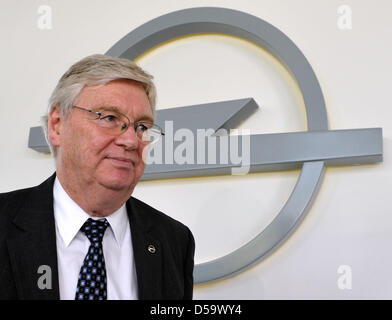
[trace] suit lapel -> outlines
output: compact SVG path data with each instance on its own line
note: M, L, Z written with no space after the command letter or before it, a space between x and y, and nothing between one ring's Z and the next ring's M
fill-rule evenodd
M160 242L153 234L151 230L151 224L147 217L149 216L142 212L141 208L136 203L133 198L130 198L127 203L127 210L130 222L134 255L136 270L138 285L139 300L143 300L162 299L162 252Z
M26 299L30 300L41 299L59 299L58 267L57 262L56 234L53 207L53 186L55 178L55 174L37 187L33 188L21 205L13 221L13 225L7 236L7 243L13 275L16 285L18 299ZM162 299L162 248L159 240L153 233L151 224L143 210L131 197L126 204L130 223L138 286L139 299L145 300Z
M12 270L16 285L18 299L59 299L59 294L56 239L55 224L53 210L53 184L56 176L54 175L37 187L32 189L28 196L23 201L13 222L13 227L9 232L7 239L7 243Z

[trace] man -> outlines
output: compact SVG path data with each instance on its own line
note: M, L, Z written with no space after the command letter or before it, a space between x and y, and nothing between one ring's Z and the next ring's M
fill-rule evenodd
M117 299L191 299L193 290L194 240L191 232L186 226L130 196L143 173L145 166L143 159L149 145L163 135L162 130L154 124L155 89L151 76L131 61L102 55L92 55L76 63L63 75L51 96L45 124L48 141L56 161L56 173L37 187L0 194L0 299L89 299L94 300Z

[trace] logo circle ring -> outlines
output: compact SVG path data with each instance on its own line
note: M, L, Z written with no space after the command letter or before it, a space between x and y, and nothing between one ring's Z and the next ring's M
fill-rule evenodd
M246 13L230 9L210 7L202 7L177 11L161 16L142 25L129 33L121 39L106 52L107 55L133 60L148 50L159 44L182 36L200 33L218 33L236 36L250 41L262 47L268 51L283 64L296 80L302 94L306 110L308 131L321 131L328 130L328 122L324 98L318 81L312 68L306 58L294 43L282 32L262 19ZM308 211L317 193L322 180L325 167L324 161L303 162L300 176L289 198L279 213L270 224L249 242L236 250L222 257L203 263L194 265L194 283L202 283L227 277L239 272L265 257L281 244L292 233Z

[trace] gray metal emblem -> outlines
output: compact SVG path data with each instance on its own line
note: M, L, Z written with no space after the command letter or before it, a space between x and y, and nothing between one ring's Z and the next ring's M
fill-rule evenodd
M302 168L300 176L292 193L280 212L269 225L247 244L225 256L195 266L194 275L195 283L206 282L226 277L238 272L266 256L287 238L307 213L317 193L326 166L382 162L382 128L376 128L345 130L328 130L328 122L323 95L318 81L310 65L304 55L288 37L272 25L255 16L234 10L222 8L203 7L182 10L170 13L152 20L135 29L118 41L106 54L133 60L148 50L161 43L178 37L200 33L217 33L236 36L250 41L266 49L286 67L296 80L302 94L306 108L308 132L250 135L250 172ZM189 128L193 131L201 127L217 129L224 128L233 128L242 120L251 115L258 106L252 98L162 110L157 110L157 121L161 126L167 120L172 120L178 128ZM142 179L227 174L237 164L177 164L153 164L147 166ZM29 147L42 152L49 152L41 129L37 127L30 130Z

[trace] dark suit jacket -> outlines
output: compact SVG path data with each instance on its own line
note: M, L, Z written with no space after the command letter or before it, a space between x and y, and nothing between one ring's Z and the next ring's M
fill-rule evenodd
M55 174L40 185L36 187L0 194L0 299L59 299L58 269L57 264L56 233L53 206L53 186L55 178ZM126 203L131 229L138 285L139 299L192 299L193 285L194 249L194 240L191 232L186 226L140 201L132 197ZM39 289L38 279L44 275L43 271L38 272L38 268L43 265L49 266L52 273L52 289ZM153 245L156 250L152 254L148 249L148 245Z

